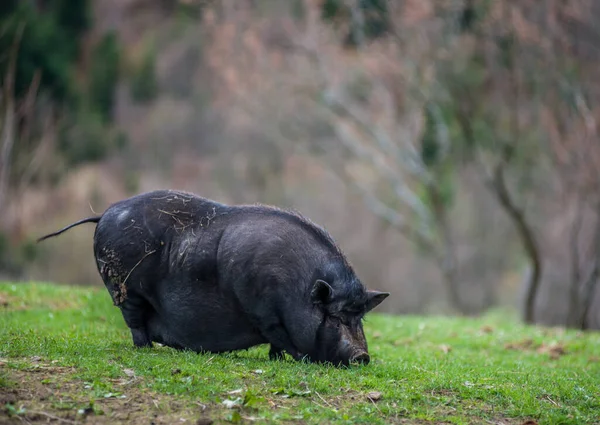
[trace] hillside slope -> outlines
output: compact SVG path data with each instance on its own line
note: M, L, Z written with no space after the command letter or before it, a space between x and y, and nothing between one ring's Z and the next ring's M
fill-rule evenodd
M158 347L142 350L133 349L128 331L104 288L78 288L41 283L15 284L0 282L0 423L99 423L291 423L306 424L329 423L403 423L412 424L435 423L554 424L598 423L600 392L598 385L600 334L521 326L505 314L497 313L476 320L370 314L365 324L373 360L368 366L343 369L287 361L269 362L265 346L230 355L199 355Z

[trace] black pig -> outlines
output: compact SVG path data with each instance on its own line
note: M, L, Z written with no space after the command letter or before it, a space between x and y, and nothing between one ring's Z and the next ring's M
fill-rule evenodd
M346 365L355 362L368 363L370 359L362 325L363 316L383 301L390 293L366 290L342 252L328 233L298 213L261 205L227 205L184 192L169 190L159 190L138 195L113 204L100 216L83 219L37 241L41 241L84 223L97 223L94 236L94 253L98 270L114 302L120 309L137 347L151 346L153 341L172 347L197 351L222 352L244 349L264 343L270 343L270 359L280 358L285 350L295 359Z

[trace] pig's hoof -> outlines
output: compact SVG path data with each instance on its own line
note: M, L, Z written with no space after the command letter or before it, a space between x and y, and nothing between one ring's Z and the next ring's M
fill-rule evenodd
M131 329L132 336L133 342L135 347L140 348L152 347L152 343L149 338L145 330L146 329Z
M284 358L284 350L276 347L272 346L269 352L269 356L270 360L283 360Z
M149 341L145 342L138 343L134 342L134 346L137 348L152 348L153 346L151 342Z

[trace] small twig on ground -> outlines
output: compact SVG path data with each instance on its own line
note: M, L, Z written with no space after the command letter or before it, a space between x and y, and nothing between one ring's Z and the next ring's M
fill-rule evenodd
M316 390L315 393L327 406L328 406L332 409L336 411L337 411L337 409L323 398Z
M374 400L370 398L369 399L371 402L375 407L380 414L381 412L381 411L378 407Z
M549 395L546 395L545 398L553 404L558 407L559 405L558 403L551 399Z
M44 412L40 411L31 411L29 412L33 414L37 414L62 422L72 424L78 424L78 422L73 421L66 419Z
M314 400L312 400L312 404L313 403L323 409L325 409L328 407L319 403Z

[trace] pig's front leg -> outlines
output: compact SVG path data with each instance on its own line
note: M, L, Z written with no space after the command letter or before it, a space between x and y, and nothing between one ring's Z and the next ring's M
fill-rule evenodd
M261 326L261 331L264 337L268 340L271 345L269 356L271 360L283 357L283 350L289 354L296 360L301 360L304 355L295 348L285 328L278 322L265 326Z
M284 351L282 348L275 346L272 343L270 347L269 356L270 360L283 360L284 358Z

